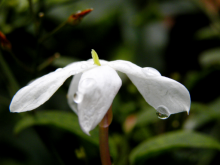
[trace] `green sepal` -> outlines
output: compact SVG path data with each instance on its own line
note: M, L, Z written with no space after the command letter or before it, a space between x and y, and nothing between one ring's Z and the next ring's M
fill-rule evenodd
M95 53L95 49L94 51L93 48L91 52L94 63L95 64L99 66L101 66L100 61L99 63L99 58L96 52Z

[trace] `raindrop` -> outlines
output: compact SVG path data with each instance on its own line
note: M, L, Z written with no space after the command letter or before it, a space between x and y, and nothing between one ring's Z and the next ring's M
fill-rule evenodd
M73 99L75 103L79 103L82 102L83 98L83 95L81 93L77 92L75 94L74 92Z
M169 111L168 111L167 107L163 106L159 106L156 110L157 110L157 113L156 113L158 117L158 118L163 119L167 119L170 115Z
M167 114L162 114L158 112L155 114L159 117L158 118L162 119L166 119L170 116L165 115Z

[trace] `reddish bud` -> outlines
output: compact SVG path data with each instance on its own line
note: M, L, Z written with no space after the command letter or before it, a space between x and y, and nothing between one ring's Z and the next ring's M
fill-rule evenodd
M11 48L11 44L4 34L0 31L0 42L1 46L3 49L7 49L10 50Z
M72 24L70 25L75 25L79 23L83 18L84 17L89 13L94 10L92 9L85 9L87 10L79 11L77 13L70 15L67 21L67 23Z

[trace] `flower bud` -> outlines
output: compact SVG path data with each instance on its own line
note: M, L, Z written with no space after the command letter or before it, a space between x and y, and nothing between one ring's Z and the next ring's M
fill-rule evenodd
M77 25L79 22L80 24L80 22L84 17L86 15L92 11L94 9L85 9L87 10L79 11L77 13L70 15L67 21L68 24L73 25Z

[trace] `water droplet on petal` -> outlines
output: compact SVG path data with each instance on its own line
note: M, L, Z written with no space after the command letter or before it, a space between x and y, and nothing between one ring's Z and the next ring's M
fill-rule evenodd
M155 114L159 117L158 118L162 119L166 119L170 116L165 115L167 114L162 114L158 112Z
M73 99L75 103L80 103L83 99L83 95L81 93L77 92L75 94L74 92Z
M147 67L143 68L143 73L144 71L145 75L150 76L161 76L160 72L155 69L151 67Z
M157 113L156 113L158 117L158 118L163 119L167 119L170 115L170 114L168 110L165 106L160 106L156 109L157 111Z

